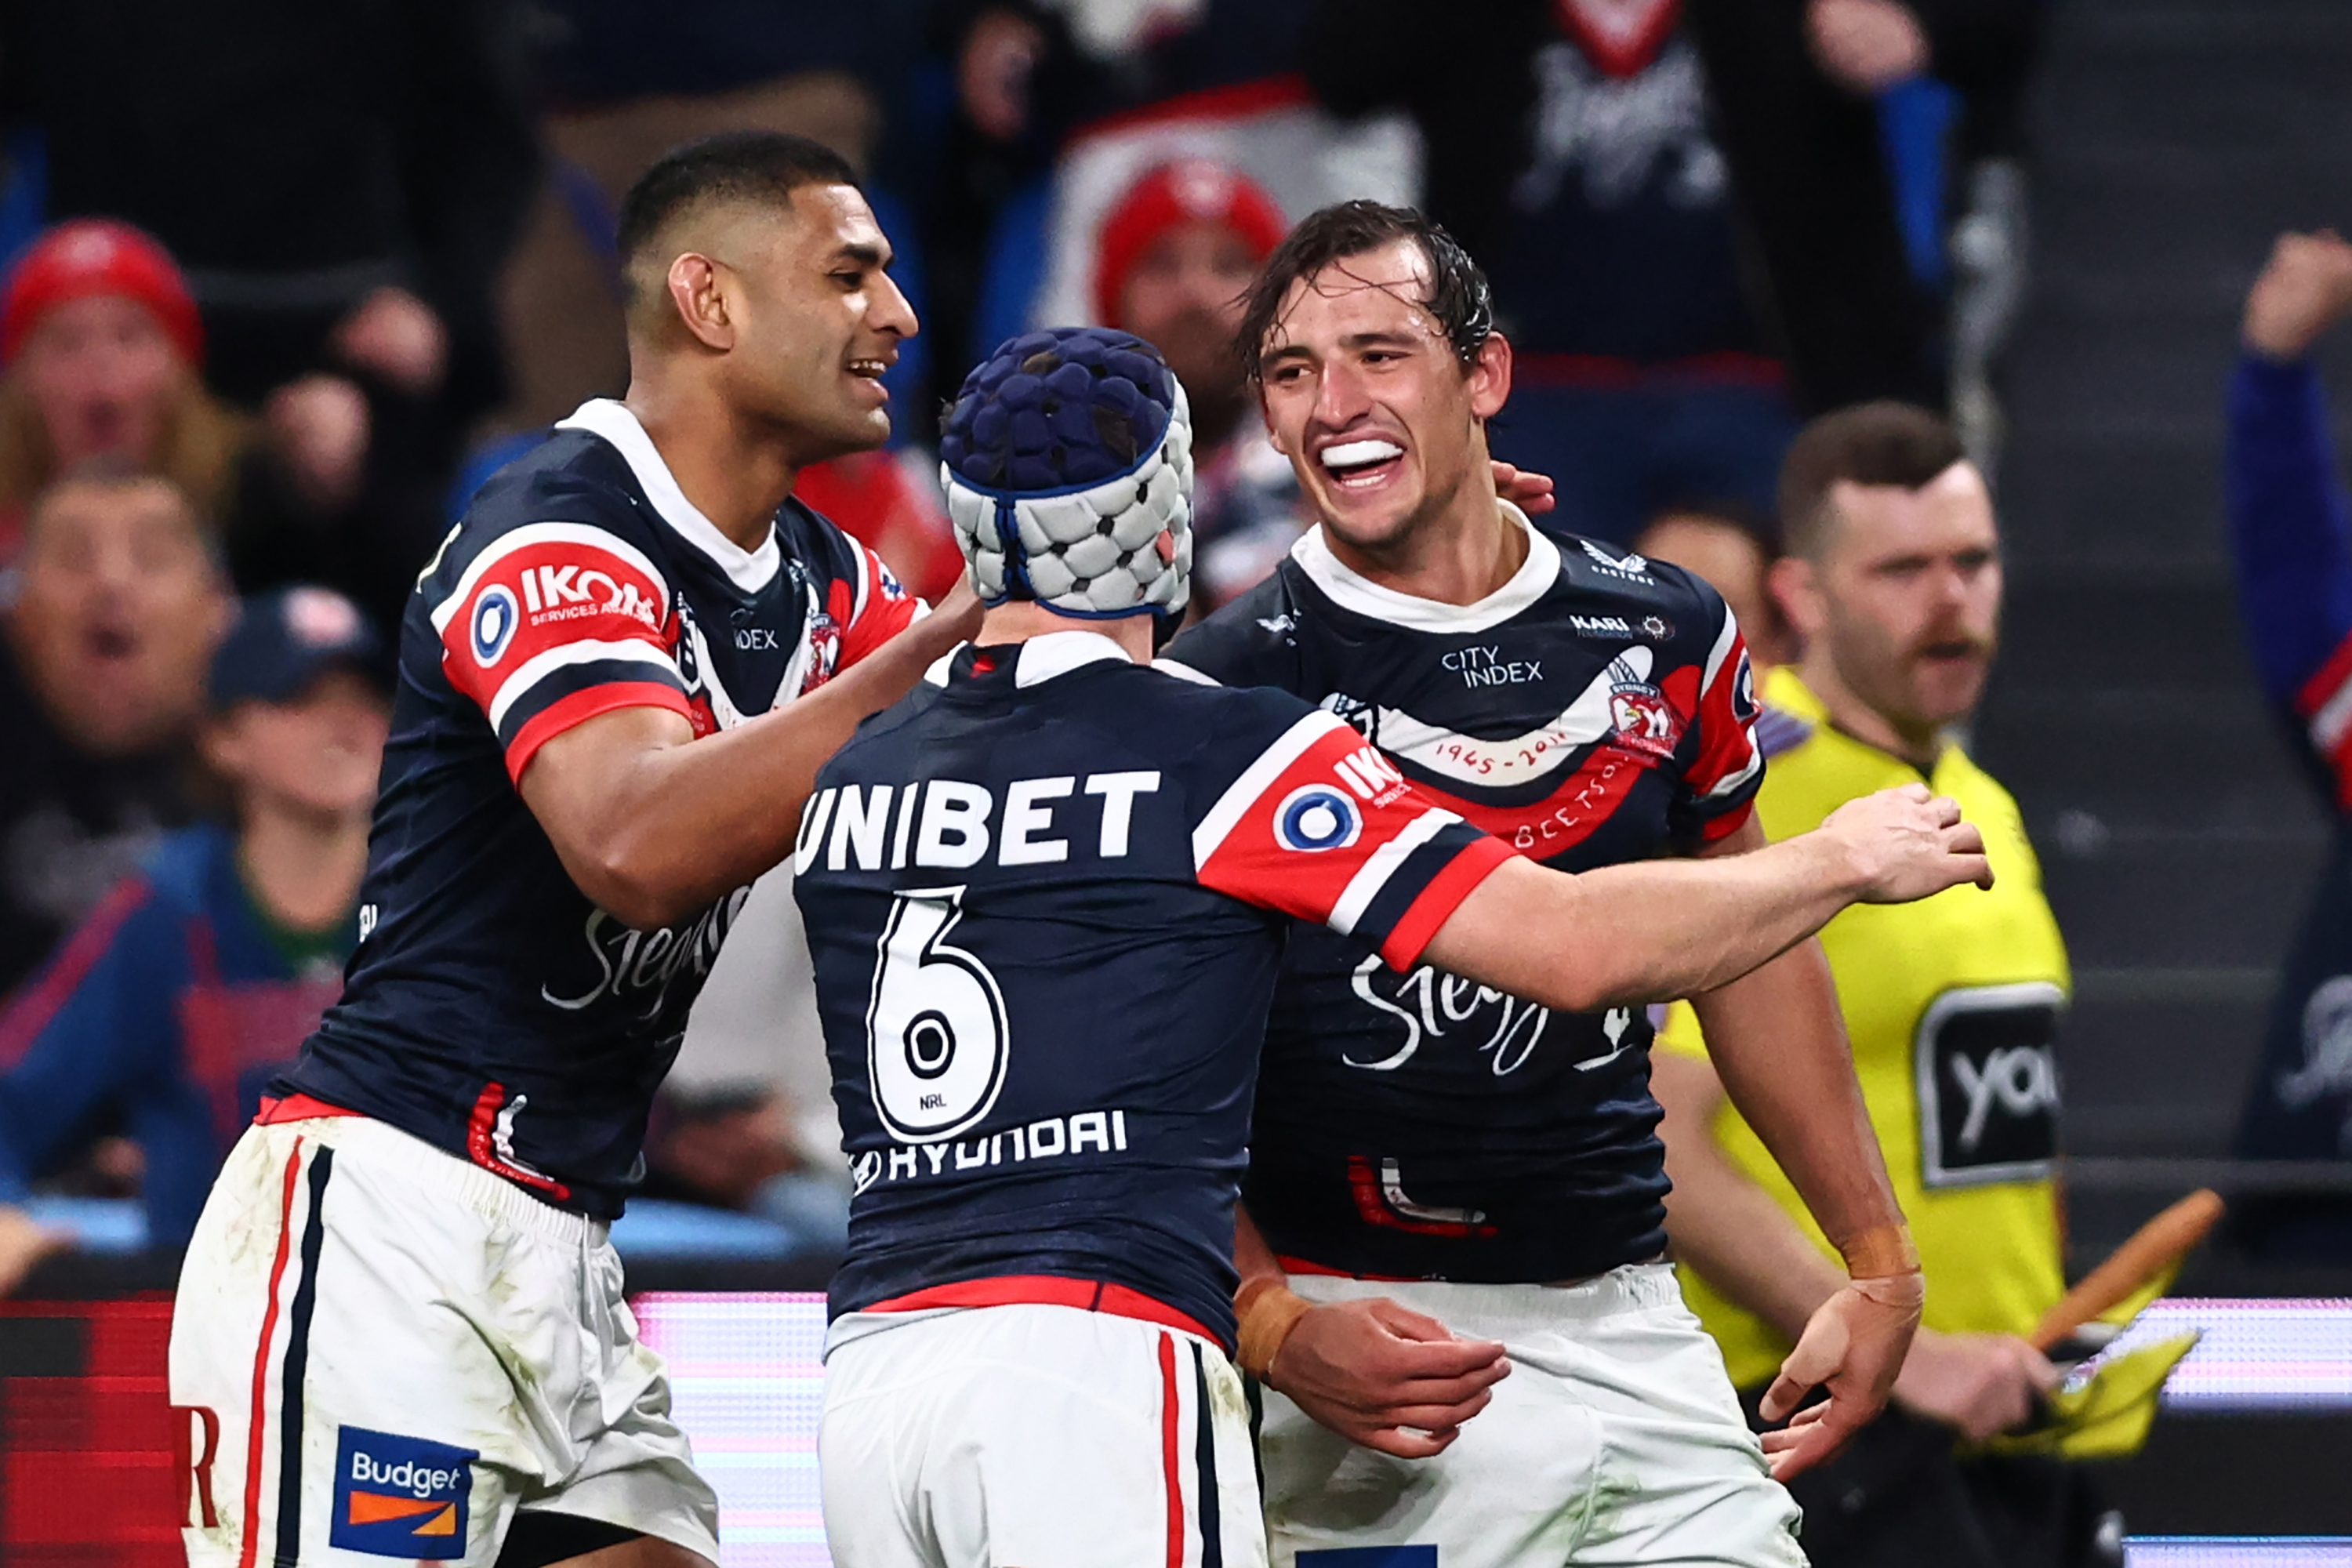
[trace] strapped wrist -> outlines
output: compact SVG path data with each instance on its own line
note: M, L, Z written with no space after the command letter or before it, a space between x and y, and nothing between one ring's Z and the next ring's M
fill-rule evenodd
M1234 1305L1237 1321L1236 1363L1244 1373L1271 1386L1270 1368L1280 1348L1311 1304L1289 1289L1282 1275L1263 1275L1244 1281L1235 1293Z
M1899 1222L1873 1227L1838 1245L1851 1279L1861 1280L1916 1274L1922 1269L1919 1256L1906 1226Z

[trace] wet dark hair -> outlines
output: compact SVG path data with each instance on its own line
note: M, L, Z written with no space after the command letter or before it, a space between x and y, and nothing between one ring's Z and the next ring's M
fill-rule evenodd
M1948 421L1924 407L1892 400L1878 400L1839 409L1812 420L1800 432L1784 459L1779 481L1778 499L1785 552L1793 556L1814 558L1827 540L1832 516L1831 491L1839 481L1871 487L1892 486L1916 492L1969 456Z
M626 278L630 267L676 216L708 200L740 200L785 205L797 189L813 184L858 185L856 171L842 155L824 144L805 137L762 130L726 132L682 144L665 154L640 175L623 198L618 216L616 247Z
M1301 221L1276 247L1246 296L1236 350L1253 384L1261 378L1265 345L1280 321L1283 305L1293 283L1313 278L1330 265L1407 238L1419 247L1430 264L1430 293L1418 302L1435 318L1463 364L1471 364L1495 329L1491 288L1486 274L1444 228L1416 209L1358 199L1322 207Z

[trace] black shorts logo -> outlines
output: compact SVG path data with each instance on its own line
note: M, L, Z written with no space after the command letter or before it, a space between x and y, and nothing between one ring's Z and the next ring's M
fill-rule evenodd
M1923 1184L1931 1189L2042 1179L2050 1175L2056 1152L2060 1094L2054 1051L2058 1021L2065 1004L2064 993L2053 984L2040 982L1948 990L1931 1004L1921 1019L1914 1046Z

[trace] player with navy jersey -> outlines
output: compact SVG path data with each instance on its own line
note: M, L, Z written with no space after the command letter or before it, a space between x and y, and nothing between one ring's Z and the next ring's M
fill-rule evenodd
M1154 350L1126 334L1075 328L1013 339L966 382L941 443L950 510L989 613L980 636L919 690L866 725L819 775L793 858L855 1194L847 1258L834 1283L820 1457L828 1540L842 1567L1156 1568L1263 1563L1265 1545L1235 1352L1251 1360L1253 1330L1234 1318L1234 1212L1261 1039L1290 921L1327 927L1403 972L1426 957L1454 973L1569 1012L1722 984L1783 950L1853 897L1904 899L1981 876L1976 835L1922 789L1888 793L1791 854L1610 868L1575 879L1540 868L1419 791L1349 724L1285 692L1226 688L1149 667L1152 616L1187 603L1190 435L1180 390Z
M790 496L800 468L887 437L883 374L916 322L886 271L889 250L842 160L812 142L751 133L683 147L647 171L621 212L633 377L625 400L590 402L485 487L422 574L403 625L397 690L346 986L215 1184L184 1263L172 1341L172 1395L190 1426L186 1549L199 1568L404 1558L526 1567L585 1556L605 1568L716 1563L717 1508L672 1420L661 1362L637 1342L605 1227L638 1180L648 1106L749 884L784 858L815 770L861 719L897 699L959 634L954 614L928 621L871 553Z
M1432 959L1401 971L1359 940L1301 921L1294 931L1270 1025L1244 1192L1243 1324L1264 1321L1273 1346L1249 1368L1271 1386L1260 1443L1276 1560L1339 1549L1434 1546L1448 1564L1678 1562L1797 1563L1796 1511L1746 1426L1717 1352L1684 1308L1663 1255L1665 1179L1648 1077L1649 993L1580 1011ZM1485 277L1452 240L1415 213L1356 202L1309 216L1277 251L1253 293L1243 333L1273 434L1322 517L1271 579L1171 645L1169 661L1229 685L1278 687L1350 723L1417 790L1542 865L1569 872L1755 848L1750 803L1762 776L1748 663L1734 618L1710 587L1677 568L1533 526L1488 483L1485 428L1508 398L1511 353L1487 312ZM1766 1444L1782 1474L1811 1464L1882 1406L1917 1311L1916 1265L1867 1124L1824 965L1811 942L1705 998L1727 1081L1743 1096L1853 1270L1774 1390L1777 1415L1824 1380L1832 1398ZM1591 1507L1596 1476L1612 1489L1610 1509Z

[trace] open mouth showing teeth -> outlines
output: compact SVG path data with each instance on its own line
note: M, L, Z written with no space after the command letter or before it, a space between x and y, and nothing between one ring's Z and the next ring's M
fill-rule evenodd
M1336 444L1322 449L1318 456L1323 467L1344 487L1353 488L1376 483L1403 455L1402 447L1384 439L1371 438Z
M880 379L887 372L889 366L881 359L854 359L848 363L848 370L851 374L870 379Z

